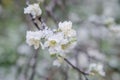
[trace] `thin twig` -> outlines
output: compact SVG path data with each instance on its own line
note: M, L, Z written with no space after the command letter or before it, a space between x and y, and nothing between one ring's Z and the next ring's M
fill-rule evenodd
M65 58L64 59L71 67L72 65L72 68L76 70L80 73L81 73L85 76L86 80L87 80L87 79L86 75L90 75L89 74L81 70L77 67L75 66ZM47 27L45 23L44 22L40 16L39 18L38 18L42 25L42 27Z
M46 28L44 27L48 27L47 26L42 18L43 17L38 17L38 19L41 23L41 28L44 29Z
M32 19L32 21L35 26L39 31L40 29L34 18L33 19L31 13L30 16Z
M77 67L75 66L65 58L64 57L64 61L65 61L74 69L84 76L85 80L88 80L87 75L89 75L89 73L87 73L81 70Z
M84 75L89 75L89 74L81 70L75 66L69 61L65 58L64 57L64 61L65 61L74 69L80 73L82 73Z

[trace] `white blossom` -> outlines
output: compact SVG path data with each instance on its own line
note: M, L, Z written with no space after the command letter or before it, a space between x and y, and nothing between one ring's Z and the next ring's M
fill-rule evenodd
M58 45L64 38L62 37L64 37L62 33L56 33L58 34L53 34L53 35L48 37L47 41L45 43L45 47L54 47Z
M56 29L52 30L47 28L43 30L43 32L45 36L45 38L44 47L48 48L48 50L51 56L52 55L57 54L58 55L65 56L65 52L68 48L69 46L73 46L69 44L71 44L75 41L72 42L73 39L71 38L75 38L74 37L76 34L75 30L71 29L72 28L72 24L69 20L69 22L64 21L66 22L61 23L60 21L59 25L61 25L58 30ZM64 25L65 27L66 30L64 30ZM70 38L67 38L68 37Z
M68 41L64 40L64 35L62 33L54 33L53 35L48 37L48 39L46 40L46 42L44 43L44 47L47 47L50 54L50 55L53 55L53 54L59 54L59 53L63 53L63 51L61 47L61 43L66 43ZM63 41L64 40L64 41Z
M36 50L37 48L38 50L40 43L41 45L40 40L43 36L42 31L32 31L34 32L30 31L27 31L26 37L26 41L28 44L28 45L32 46L33 45Z
M70 37L76 36L76 31L72 29L72 22L70 21L63 21L65 22L61 22L57 25L59 26L59 30L61 30L64 34L65 36Z
M65 35L67 35L68 37L72 37L76 36L76 31L72 29L67 31L63 33L65 33Z
M106 20L106 18L103 20L104 24L111 25L115 23L114 18L110 17L109 16Z
M99 64L97 66L98 73L103 76L105 76L105 73L103 69L103 65Z
M118 26L112 26L108 28L113 32L118 33L120 33L120 26L116 25Z
M33 18L35 18L41 15L42 13L42 11L40 7L39 8L39 4L36 3L28 5L28 7L24 8L24 14L31 14Z
M70 21L63 21L65 22L60 22L58 25L60 30L64 31L71 30L72 26L72 22Z
M92 63L91 65L90 63L89 70L88 71L92 74L98 73L99 74L102 76L105 76L105 73L103 69L103 65L102 64L98 64Z

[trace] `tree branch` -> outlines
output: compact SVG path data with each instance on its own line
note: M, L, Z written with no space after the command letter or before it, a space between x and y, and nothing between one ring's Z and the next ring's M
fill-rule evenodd
M38 51L37 49L33 59L34 61L33 65L32 66L32 72L30 76L29 80L33 80L34 78L36 66L37 62L38 55ZM84 76L86 80L87 80L89 79L85 76L89 75L89 73L87 73L81 70L77 67L73 65L70 61L65 58L63 58L64 60L65 61L74 69ZM35 19L37 19L40 21L43 29L46 27L47 27L45 23L44 22L41 17L39 17ZM32 15L30 13L30 17L31 17L34 24L39 31L40 29L38 25L35 21L36 20L32 18ZM52 15L50 14L52 14L49 10L49 15L52 17L55 22L57 22L55 17ZM29 3L30 2L28 2L28 3ZM61 57L62 57L62 56L61 55ZM28 0L27 0L27 1L28 1Z
M89 75L89 73L87 73L81 70L75 66L69 61L65 58L64 57L64 61L65 61L74 69L80 73L82 73L84 75Z
M34 18L33 19L31 13L30 16L32 19L32 21L35 26L39 31L40 29Z

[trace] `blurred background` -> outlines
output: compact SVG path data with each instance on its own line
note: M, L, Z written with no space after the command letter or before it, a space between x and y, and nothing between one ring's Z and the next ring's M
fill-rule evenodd
M34 3L39 2L40 6L43 11L42 16L44 20L47 24L50 27L54 28L59 21L62 21L69 20L73 22L73 28L77 31L77 35L78 43L75 47L70 53L66 55L70 56L68 58L71 63L72 63L76 66L84 70L88 69L89 64L94 62L97 63L101 63L104 65L104 69L106 73L106 77L102 77L98 75L92 76L88 76L88 80L120 80L120 0L30 0L30 3ZM53 60L50 56L47 51L48 50L44 51L40 49L38 52L39 53L38 57L36 61L35 73L34 74L34 79L28 78L30 77L34 67L33 65L34 63L34 53L37 53L36 52L33 47L28 46L25 41L26 35L26 31L29 30L36 30L36 29L29 16L28 15L24 15L24 9L26 6L26 1L24 0L0 0L0 80L81 80L83 76L79 74L71 68L65 65L64 65L60 67L59 68L52 65ZM113 27L117 27L117 29L115 28Z

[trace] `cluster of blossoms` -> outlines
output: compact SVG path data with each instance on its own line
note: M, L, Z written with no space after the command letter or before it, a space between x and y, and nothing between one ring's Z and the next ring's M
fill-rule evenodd
M105 76L105 73L103 69L103 65L99 63L98 64L94 63L90 64L88 71L89 71L91 75L100 74L101 76Z
M72 27L72 22L70 21L63 21L65 22L60 22L57 29L51 29L46 26L44 27L46 28L36 31L27 31L26 37L26 41L28 45L33 46L34 46L35 49L38 49L40 46L42 49L46 49L47 48L51 56L55 56L56 58L56 59L53 63L53 65L60 66L63 61L63 60L66 56L65 54L70 48L71 50L71 46L73 46L76 42L77 41L76 38L76 32ZM39 6L39 4L31 4L30 6L29 4L27 8L24 8L24 12L25 14L29 14L32 15L33 18L36 18L40 16L42 12L42 11ZM103 66L98 64L91 64L89 68L89 72L98 73L103 76L105 75L104 71L103 70Z
M47 48L50 54L50 55L54 55L57 56L57 60L55 60L53 64L57 66L59 66L62 59L61 58L61 57L65 57L65 52L71 47L69 46L73 46L72 43L73 45L76 41L76 32L73 28L72 30L72 22L70 21L63 21L65 22L60 22L58 25L58 29L50 30L52 29L49 29L46 25L45 29L44 29L37 31L27 31L26 40L26 41L30 46L34 46L35 49L38 49L41 45L42 49L43 49ZM30 4L32 5L28 5L28 7L24 8L24 12L25 14L29 14L32 15L33 18L36 18L41 15L42 11L39 6L39 4Z
M46 27L45 29L37 31L27 31L26 40L27 43L31 46L33 45L35 49L38 49L41 45L42 49L43 49L47 48L50 54L51 55L55 55L59 57L60 56L65 57L65 51L68 50L73 43L76 42L76 32L73 28L72 30L72 22L68 21L68 22L66 21L62 23L61 21L59 24L59 28L57 29L52 30ZM56 62L55 60L55 62L54 65Z

